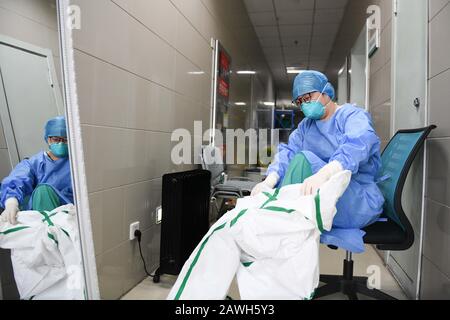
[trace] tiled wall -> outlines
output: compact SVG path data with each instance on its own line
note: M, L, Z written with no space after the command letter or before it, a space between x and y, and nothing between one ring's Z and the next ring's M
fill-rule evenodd
M210 44L210 37L218 38L232 57L234 69L254 69L258 71L258 81L264 83L269 82L270 75L257 39L241 0L94 0L72 0L81 8L82 26L74 34L75 63L86 166L88 187L101 296L106 299L117 299L131 289L145 277L136 243L128 241L129 224L134 221L140 221L143 232L143 250L149 268L152 272L159 262L160 226L155 224L154 211L161 202L161 178L164 173L190 169L194 166L174 166L170 160L172 131L177 128L193 129L193 120L202 120L204 131L209 127L212 50ZM193 71L203 71L203 74L189 74Z
M0 35L6 36L12 38L43 48L52 49L56 72L60 84L61 74L60 70L59 43L56 9L56 0L54 2L47 0L0 0ZM18 297L14 282L9 255L9 251L0 251L0 267L2 279L2 284L4 292L3 298L9 299ZM9 174L11 168L8 151L5 139L2 125L0 120L0 181Z
M450 0L429 0L429 122L438 126L428 144L428 166L425 223L425 235L421 293L422 299L450 299L450 169L450 119L449 112L450 90Z
M381 42L379 50L374 54L370 60L370 88L369 109L374 121L375 128L382 142L382 150L385 148L391 137L391 55L392 23L392 0L376 0L371 3L381 6Z

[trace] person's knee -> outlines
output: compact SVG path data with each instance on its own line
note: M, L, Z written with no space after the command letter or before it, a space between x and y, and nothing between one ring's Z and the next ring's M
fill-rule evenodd
M33 192L35 193L40 192L45 192L43 191L47 192L49 188L49 186L47 185L40 185L36 186L36 187Z
M44 211L50 211L58 207L62 204L59 196L57 191L51 186L44 184L36 186L31 196L30 202L30 206L31 210Z
M293 161L295 161L301 163L305 162L305 160L308 164L309 162L306 156L303 152L302 152L298 153L298 154L294 156Z

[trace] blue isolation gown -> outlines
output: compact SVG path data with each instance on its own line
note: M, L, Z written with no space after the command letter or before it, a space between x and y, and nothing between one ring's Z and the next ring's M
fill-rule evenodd
M355 253L361 253L365 251L363 240L365 233L361 229L377 221L383 210L384 198L376 183L381 166L380 145L380 140L374 129L370 115L362 109L350 104L345 104L338 109L331 119L327 121L303 120L297 129L291 134L288 144L280 144L274 163L269 167L267 175L275 171L280 177L281 184L287 171L290 163L296 154L303 153L311 164L313 174L317 173L325 165L335 160L339 161L344 169L352 172L352 180L347 190L337 204L337 211L331 232L324 233L321 238L321 243L337 246Z
M59 159L55 161L50 158L46 152L42 152L29 159L24 160L17 165L10 174L2 182L0 191L1 197L1 204L4 208L6 199L14 196L19 202L23 210L32 210L31 205L32 201L31 196L36 187L42 185L47 185L51 187L59 197L62 204L66 204L73 203L73 192L71 180L70 163L69 158ZM30 196L29 202L23 202Z

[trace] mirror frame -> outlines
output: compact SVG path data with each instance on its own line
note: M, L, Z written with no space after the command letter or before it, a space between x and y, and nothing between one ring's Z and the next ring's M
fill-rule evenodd
M77 91L74 63L73 35L70 0L57 0L57 6L62 68L63 95L66 108L66 115L68 131L69 145L69 151L72 171L75 205L77 209L77 213L81 248L82 261L84 270L85 288L85 292L86 300L100 300L95 253L90 212L89 201L86 177L82 136Z

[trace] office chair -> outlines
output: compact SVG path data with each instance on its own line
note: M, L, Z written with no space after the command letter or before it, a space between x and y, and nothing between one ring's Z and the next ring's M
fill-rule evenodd
M414 243L414 231L408 218L402 208L402 193L408 173L415 158L423 146L426 139L437 126L431 126L422 129L404 130L399 131L391 140L382 155L382 172L380 176L382 181L378 184L386 200L382 217L385 222L377 222L363 229L367 233L364 237L364 243L376 246L381 251L403 251L409 249ZM351 300L358 300L358 294L380 300L395 300L395 298L375 289L368 289L367 284L368 277L353 277L353 266L352 253L347 251L346 258L343 263L344 268L342 276L332 275L321 275L319 281L326 284L316 290L315 299L341 292ZM328 246L337 251L338 247Z
M217 205L217 199L233 199L242 198L249 195L257 183L246 177L233 177L225 179L226 174L221 151L218 147L209 145L207 146L203 146L201 152L202 168L211 172L211 200L215 203L215 207L220 218L224 204L223 200L222 205L219 209Z

